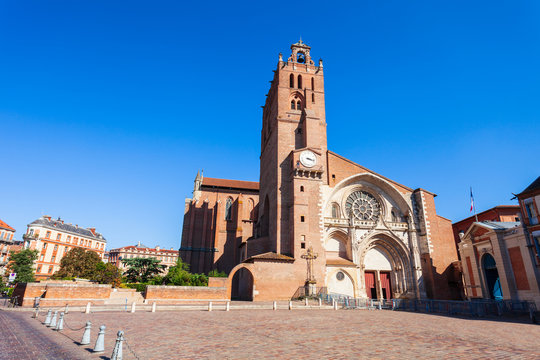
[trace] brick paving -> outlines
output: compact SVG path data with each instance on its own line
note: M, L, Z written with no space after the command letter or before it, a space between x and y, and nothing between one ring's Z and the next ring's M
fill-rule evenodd
M0 311L0 359L106 359L112 352L116 331L123 329L129 344L140 359L308 359L312 358L341 359L540 359L540 326L523 323L505 322L494 319L466 319L416 313L370 310L281 310L275 310L187 311L137 312L133 314L122 312L99 312L88 314L71 312L65 317L70 327L81 327L88 319L93 323L91 347L78 346L73 343L80 340L83 332L66 329L61 335L48 329L32 318L30 312L12 312ZM104 354L91 354L85 348L93 347L97 336L97 330L103 323L107 328ZM131 352L124 346L124 359L136 359Z

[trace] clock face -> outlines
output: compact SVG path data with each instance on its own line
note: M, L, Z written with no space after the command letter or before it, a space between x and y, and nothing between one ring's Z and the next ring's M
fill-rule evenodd
M316 156L312 151L306 150L300 154L300 162L301 162L303 166L310 168L316 165L317 160Z

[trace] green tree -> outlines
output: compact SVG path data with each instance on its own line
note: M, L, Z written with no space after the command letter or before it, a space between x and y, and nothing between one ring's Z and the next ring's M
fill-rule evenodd
M228 275L223 271L221 271L221 272L216 269L213 270L212 270L208 273L208 277L227 277Z
M17 252L10 252L10 261L12 261L9 267L10 272L17 273L14 283L25 282L31 282L35 281L34 275L33 264L37 258L38 254L37 250L24 249L24 250Z
M122 262L129 268L123 273L126 277L128 282L140 282L144 283L149 281L148 280L161 273L167 266L160 264L161 260L156 259L152 258L132 258L130 259L123 259Z
M121 282L121 271L113 264L100 261L96 266L95 273L91 280L96 281L102 284L111 284L115 287L119 286Z
M191 275L189 271L189 264L184 263L180 257L178 257L177 261L175 266L170 267L168 272L163 281L164 284L170 284L180 286L186 286L190 285Z
M184 263L181 258L178 258L176 265L171 267L166 275L163 280L163 283L172 285L181 286L208 286L208 277L203 274L193 274L189 272L189 264Z
M97 265L102 262L98 254L92 251L86 251L85 249L76 247L70 250L69 252L65 254L60 263L60 269L54 274L53 278L63 278L80 277L92 280L96 275L97 269Z

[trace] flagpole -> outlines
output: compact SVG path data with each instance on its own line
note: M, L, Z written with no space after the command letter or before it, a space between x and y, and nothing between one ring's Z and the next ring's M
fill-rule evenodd
M475 206L475 203L472 191L472 187L470 188L472 201L473 209L474 213L476 222L478 222L478 219Z

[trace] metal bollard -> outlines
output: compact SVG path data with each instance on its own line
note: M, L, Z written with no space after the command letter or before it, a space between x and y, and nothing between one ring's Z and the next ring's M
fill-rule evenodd
M58 311L54 311L53 317L52 318L48 326L49 327L55 328L57 323L57 319Z
M61 312L60 315L58 322L55 329L53 330L58 331L59 331L63 330L64 320L64 312Z
M208 310L209 312L212 311L212 302L209 302L208 305Z
M134 301L131 306L131 313L135 313L136 308L136 304Z
M91 309L91 304L89 301L86 306L85 313L88 314L90 313Z
M122 351L122 342L124 341L123 332L124 331L118 331L115 346L111 355L110 360L122 360L123 356Z
M152 307L151 313L152 311L153 313L156 312L156 302L153 302Z
M69 309L69 305L67 303L65 306L64 314L68 314Z
M34 318L38 318L39 311L39 307L37 308L36 308L32 317Z
M51 321L52 310L50 308L47 312L46 318L43 324L45 325L49 325Z
M85 330L83 334L82 339L80 343L80 345L86 345L90 344L91 330L91 322L87 320Z
M273 310L277 310L277 305L276 301L273 301Z
M309 305L307 296L305 299L305 306L308 306Z
M226 303L226 308L225 309L226 311L230 311L230 303L228 300Z
M100 326L100 327L98 335L93 352L103 352L104 350L104 346L105 328L106 328L105 325Z
M333 309L336 310L338 309L337 302L338 301L333 301Z
M379 300L378 305L378 309L381 310L382 310L382 302L383 301Z
M318 306L321 307L322 305L322 300L320 297L318 300Z
M289 310L292 310L293 306L292 305L292 301L289 301L289 307L288 305Z

